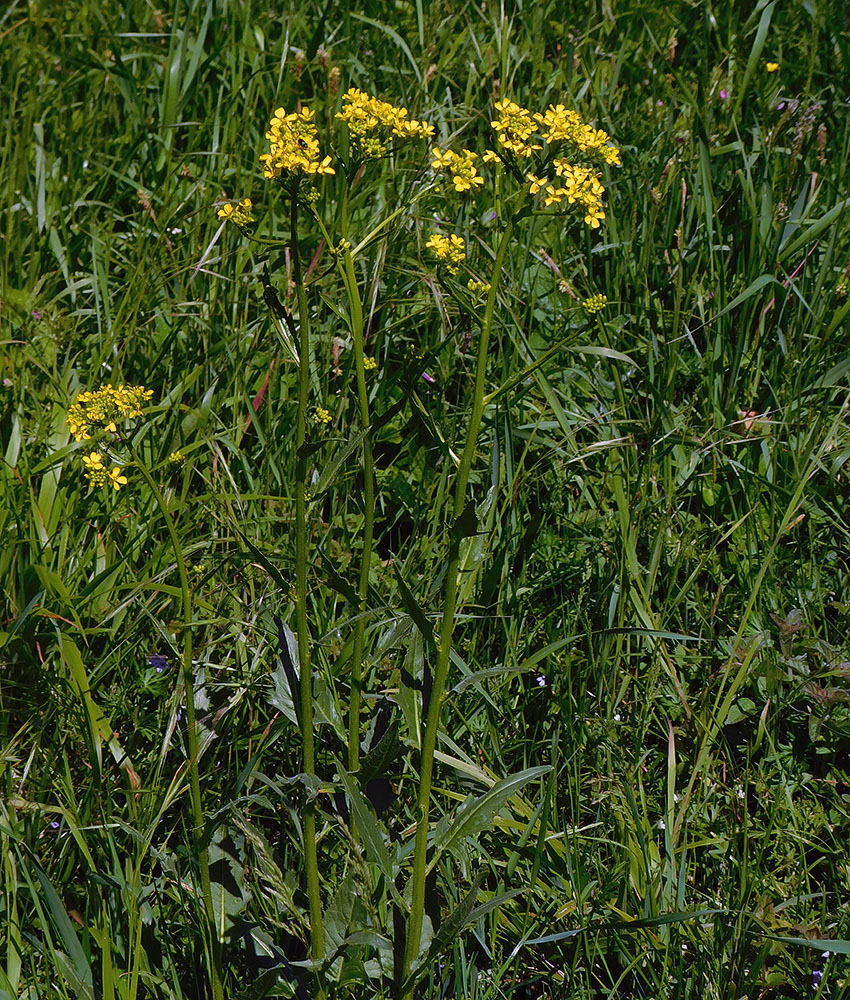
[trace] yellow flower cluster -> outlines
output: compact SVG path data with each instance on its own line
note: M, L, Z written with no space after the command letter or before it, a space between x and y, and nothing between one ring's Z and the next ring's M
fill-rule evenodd
M497 134L499 144L504 148L518 157L530 157L533 152L542 148L540 144L528 141L537 130L535 120L530 111L509 100L503 100L495 104L495 108L499 115L497 119L491 122L491 126Z
M318 425L325 425L330 423L332 419L331 413L326 409L320 406L315 408L314 417L314 422Z
M102 429L113 433L117 431L116 421L120 419L131 419L143 414L142 407L153 395L153 391L142 386L120 385L116 388L109 384L99 389L80 393L69 409L66 421L76 441L88 440L93 429Z
M464 239L453 234L449 237L433 234L425 244L445 266L450 273L454 275L458 274L460 265L466 258Z
M365 371L377 370L378 365L377 360L372 356L364 356L363 366Z
M219 210L217 214L219 218L232 222L237 225L243 226L254 221L254 217L251 213L252 207L252 200L246 197L235 205L231 203L227 203Z
M592 296L582 301L582 308L590 315L597 313L604 309L607 304L607 296L601 293Z
M550 106L544 114L535 114L534 119L541 127L541 131L546 142L551 145L558 142L566 142L574 146L583 154L602 161L610 166L621 166L618 148L607 145L609 137L607 133L582 122L580 117L575 111L569 110L560 104L556 106Z
M564 157L554 160L556 172L563 182L562 186L547 184L546 190L545 205L560 204L565 197L569 204L579 203L585 210L584 222L593 228L599 228L600 220L605 217L601 199L605 191L594 168L570 165Z
M408 118L407 108L397 108L389 103L370 96L356 88L351 88L343 96L343 109L335 117L346 122L357 153L361 159L376 159L386 155L389 139L407 140L429 138L435 133L433 127L426 122Z
M259 156L264 165L264 176L269 179L276 179L286 174L295 175L335 174L329 155L321 158L317 129L313 120L314 112L307 108L287 114L285 108L278 108L271 119L269 130L264 134L270 144L270 152Z
M85 475L92 486L101 486L112 485L116 491L128 482L127 478L121 474L120 466L115 466L110 470L106 468L103 457L99 452L93 451L87 455L82 456L85 467Z
M467 283L467 287L470 292L476 295L481 295L489 292L491 287L490 283L481 282L471 278Z
M456 191L460 193L474 188L483 184L483 179L478 173L474 164L477 154L469 149L463 149L459 155L450 149L444 153L436 145L432 150L433 159L430 167L436 172L447 169L449 172Z

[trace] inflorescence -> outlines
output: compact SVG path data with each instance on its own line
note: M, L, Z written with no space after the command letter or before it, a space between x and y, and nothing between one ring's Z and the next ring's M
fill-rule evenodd
M453 234L448 237L437 234L433 234L425 244L435 255L440 262L444 264L447 270L453 275L457 275L461 264L466 258L465 245L462 238Z
M218 217L226 221L229 221L241 227L249 224L254 221L254 217L251 213L252 209L252 202L250 198L245 198L235 204L229 203L225 204L217 213Z
M356 156L361 160L377 159L387 155L389 141L394 140L404 141L433 137L434 128L426 122L408 118L407 108L398 108L389 103L370 96L356 88L351 88L343 96L343 109L335 116L346 123Z
M562 105L552 105L543 113L534 113L507 99L496 103L497 118L490 122L496 135L498 150L486 150L482 158L484 163L508 165L518 173L520 162L525 162L524 172L532 195L542 194L545 207L563 204L576 205L584 211L584 222L592 228L598 228L605 216L602 204L604 190L596 164L620 166L619 149L608 144L608 134L583 122L578 114ZM447 169L457 192L473 190L484 183L474 164L476 154L464 148L460 154L434 146L432 168L436 173ZM545 175L551 167L554 179Z
M66 419L72 435L77 442L91 439L93 435L118 434L119 423L135 419L143 414L143 406L153 397L153 391L141 386L120 384L117 388L109 384L99 389L80 393L70 407ZM107 467L104 457L99 451L95 450L83 456L86 477L93 486L111 486L116 490L127 483L126 477L122 475L120 466Z
M270 144L270 151L259 157L264 164L264 176L268 179L276 179L285 176L334 174L329 154L321 158L317 129L313 121L314 112L305 107L301 111L287 114L285 108L278 108L271 119L269 129L265 134Z

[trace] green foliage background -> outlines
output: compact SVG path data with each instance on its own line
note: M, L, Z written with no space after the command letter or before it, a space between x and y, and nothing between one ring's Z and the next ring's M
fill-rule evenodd
M265 262L284 301L291 301L286 253L264 253L218 227L221 199L252 197L260 236L286 235L284 201L257 168L270 111L307 102L327 124L347 86L359 86L433 122L440 139L483 149L494 101L506 95L535 110L563 101L612 135L624 164L609 177L607 220L596 236L537 219L518 235L504 279L490 373L493 389L561 339L566 349L488 408L474 479L479 516L445 720L435 804L443 817L497 778L543 763L553 768L500 809L496 824L441 858L429 910L436 931L477 878L480 901L522 890L450 941L422 988L427 997L845 997L849 990L847 558L848 360L847 92L850 16L844 2L776 2L400 3L271 5L253 2L91 3L10 3L0 20L4 136L0 148L0 335L2 339L0 563L2 602L0 997L203 996L202 905L192 894L178 673L148 665L150 653L178 660L178 595L173 552L151 496L136 481L116 495L89 493L64 418L77 391L109 381L143 383L157 392L142 448L176 504L195 583L199 711L213 741L201 762L231 996L291 995L288 977L265 974L262 958L301 960L307 932L298 843L298 740L279 670L275 616L292 617L293 370L260 293ZM441 502L464 425L474 338L423 251L434 222L411 204L381 250L361 258L377 411L397 410L375 436L380 502L369 624L368 725L384 707L406 722L415 717L425 654L413 609L438 613L446 527ZM315 295L316 397L334 416L315 456L312 605L323 778L340 752L360 521L357 474L345 450L355 405L338 285L329 277ZM319 843L324 895L342 911L374 881L374 865L348 850L329 788ZM409 199L428 172L425 150L420 163L387 161L365 175L353 199L353 224L364 233ZM487 192L452 219L485 271L496 228ZM390 774L398 798L384 818L388 844L410 838L411 745ZM374 996L355 969L375 956L355 941L336 995ZM602 320L591 322L575 301L601 291L610 299ZM329 263L314 232L304 237L320 271ZM351 921L369 924L369 903L350 904ZM434 384L417 381L420 350Z

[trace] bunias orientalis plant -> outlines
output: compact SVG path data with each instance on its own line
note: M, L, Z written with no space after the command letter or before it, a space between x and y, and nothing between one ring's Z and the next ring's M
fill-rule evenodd
M194 845L200 877L202 898L206 920L206 946L209 952L210 984L213 1000L222 1000L221 951L212 896L208 847L204 835L204 814L199 778L200 728L196 719L193 666L193 604L185 556L177 534L176 511L169 506L144 461L133 455L126 433L145 413L144 407L153 398L153 391L142 386L109 384L98 389L80 393L69 408L66 421L75 440L93 449L82 457L85 476L93 487L105 487L117 491L129 481L122 471L130 466L139 472L149 489L164 521L174 553L180 581L182 630L182 671L185 696L188 747L189 753L188 767ZM124 465L114 464L113 454L123 450ZM178 452L172 452L169 462L180 462L183 456ZM132 972L134 984L138 971L133 961Z
M502 277L516 226L526 217L559 215L595 230L605 218L601 168L619 165L619 153L605 133L583 122L577 113L557 104L537 113L506 99L496 104L491 129L492 145L481 154L472 149L434 145L428 162L436 180L411 199L435 199L435 218L450 215L453 198L469 199L468 216L496 204L500 235L486 276L472 270L472 252L460 234L431 232L426 244L447 292L480 326L465 439L460 455L447 447L455 466L453 498L445 520L450 525L444 599L436 637L426 630L433 658L430 694L421 731L410 735L419 752L415 832L411 861L409 882L401 895L393 886L400 863L389 858L351 780L360 765L360 723L365 627L374 525L375 491L371 418L367 388L362 299L354 264L362 248L380 238L405 208L398 209L353 245L348 203L355 180L368 163L397 153L403 143L433 138L431 125L408 118L407 111L353 89L344 95L337 120L345 124L333 156L321 149L312 111L276 111L266 135L271 147L262 157L265 177L279 182L289 196L289 241L256 240L265 246L288 242L298 310L297 321L286 314L288 332L298 339L299 387L296 432L296 610L300 679L300 723L305 774L316 778L308 594L307 521L311 345L310 314L299 243L299 208L313 216L342 281L347 301L362 439L363 523L356 626L349 687L347 771L339 774L351 801L352 831L363 825L364 850L386 878L386 888L405 923L403 957L393 972L399 994L408 999L434 956L433 929L425 923L425 881L442 847L433 845L429 859L430 810L434 760L454 637L462 543L475 529L475 509L469 505L469 486L484 409L556 352L558 344L496 390L485 394L489 345ZM315 840L315 798L304 809L304 855L310 913L313 968L327 967L333 956L324 954L322 911ZM324 220L325 178L335 178L337 231L332 236ZM218 213L232 220L253 240L248 224L253 207L247 199ZM497 811L504 787L500 782L488 794L491 820ZM593 295L583 303L588 316L605 307L605 296ZM314 422L328 423L332 415L318 400L313 403ZM533 768L511 779L514 789L547 769Z

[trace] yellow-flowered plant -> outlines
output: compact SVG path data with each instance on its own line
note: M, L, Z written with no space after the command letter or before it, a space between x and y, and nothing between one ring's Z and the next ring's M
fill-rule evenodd
M270 121L269 130L264 134L270 145L269 152L259 157L264 164L264 175L268 180L301 174L310 175L334 174L329 155L321 156L318 138L318 131L313 120L314 112L305 107L301 111L287 114L284 108L277 108Z
M376 159L387 155L390 140L402 141L433 137L434 128L426 122L408 118L407 108L398 108L389 103L368 95L357 88L351 88L343 96L343 109L335 117L345 122L348 128L356 157L362 160Z
M142 386L122 385L115 387L109 384L99 389L80 393L70 407L66 419L72 435L76 441L91 440L93 435L118 434L119 423L135 419L143 414L143 406L153 397L153 391ZM99 451L93 450L83 457L84 472L90 484L95 487L111 486L117 491L128 481L117 464L108 469L103 454Z
M270 149L260 157L265 177L285 184L289 203L289 230L286 239L262 239L243 230L254 243L288 247L289 275L297 300L298 324L269 289L265 299L276 316L286 319L286 338L298 338L298 398L295 422L296 475L295 480L295 626L300 664L301 746L304 774L316 777L316 737L314 726L308 594L311 534L308 517L312 478L306 445L312 432L319 439L336 418L328 408L310 402L316 385L311 372L312 338L308 292L316 277L308 280L302 267L306 249L299 232L299 211L307 209L322 238L319 252L329 254L348 303L348 318L354 357L362 464L362 547L356 596L358 609L349 663L350 677L347 727L347 770L354 775L360 767L368 614L378 480L375 473L368 373L377 369L376 359L365 354L366 326L362 283L366 247L404 210L393 211L364 239L355 240L350 202L362 164L388 155L408 140L428 140L435 134L429 123L408 118L408 111L353 87L344 94L335 121L346 130L338 162L322 151L312 110L276 110L266 133ZM604 218L602 169L620 165L619 150L610 144L607 133L583 121L578 113L558 104L537 113L507 98L496 102L489 150L451 149L443 142L431 147L430 167L459 195L481 192L490 166L500 170L497 206L499 225L488 282L468 269L467 246L459 235L430 234L426 245L443 272L457 277L463 267L466 293L453 297L478 320L475 374L464 445L460 455L449 449L456 468L451 514L458 523L466 507L480 429L490 395L486 394L490 337L499 313L499 285L519 223L528 216L533 198L542 208L575 206L588 226L597 229ZM402 968L402 1000L411 1000L419 971L431 826L429 814L433 775L430 763L421 768L417 793L417 822L406 897L409 901ZM441 612L430 703L419 734L422 762L434 761L440 727L440 709L449 674L462 557L461 535L453 536L446 571L445 603ZM326 957L317 840L317 804L307 801L302 814L304 858L312 955L317 969ZM340 175L331 187L335 233L318 207L327 187L299 183L306 178L336 174L331 162L337 162ZM251 215L251 202L246 199L222 209L218 215L244 226ZM416 363L426 356L422 346L408 346L408 361L427 383L435 380ZM607 297L595 294L581 303L589 316L605 307ZM91 456L93 475L111 478L101 457ZM511 178L519 188L515 199L506 188ZM349 418L341 409L342 431ZM431 190L422 185L415 199Z
M229 203L225 204L217 213L218 217L226 221L230 221L239 226L244 226L254 221L254 217L251 213L252 209L252 201L248 197L235 204Z
M620 166L619 149L609 144L609 134L582 121L578 113L560 104L550 105L544 113L534 113L511 100L506 99L495 104L497 115L490 123L496 136L497 150L485 150L482 159L484 163L510 167L516 178L526 177L530 195L543 194L545 207L562 204L577 205L584 210L584 222L592 228L598 228L605 216L603 206L604 187L594 164ZM476 189L484 183L474 164L475 153L464 149L461 154L434 146L431 167L436 172L448 170L457 193ZM535 170L519 169L520 161L534 161ZM546 176L545 171L550 167L554 169L557 181Z
M499 145L517 157L526 158L542 148L541 144L529 141L537 130L535 119L540 116L532 116L530 111L509 100L504 100L494 104L499 117L491 122L491 126L496 133Z
M443 170L448 170L456 191L459 193L482 186L484 182L483 178L477 171L474 162L477 157L476 152L464 148L459 154L449 149L444 154L436 145L432 150L432 169L436 172Z
M433 234L425 244L452 275L457 275L461 264L466 258L465 245L462 238L453 234L448 237L437 234Z
M142 406L153 397L153 391L141 386L126 385L122 384L116 387L109 384L99 389L80 393L69 409L66 421L76 441L88 440L94 430L104 430L111 433L118 432L117 421L142 416Z

